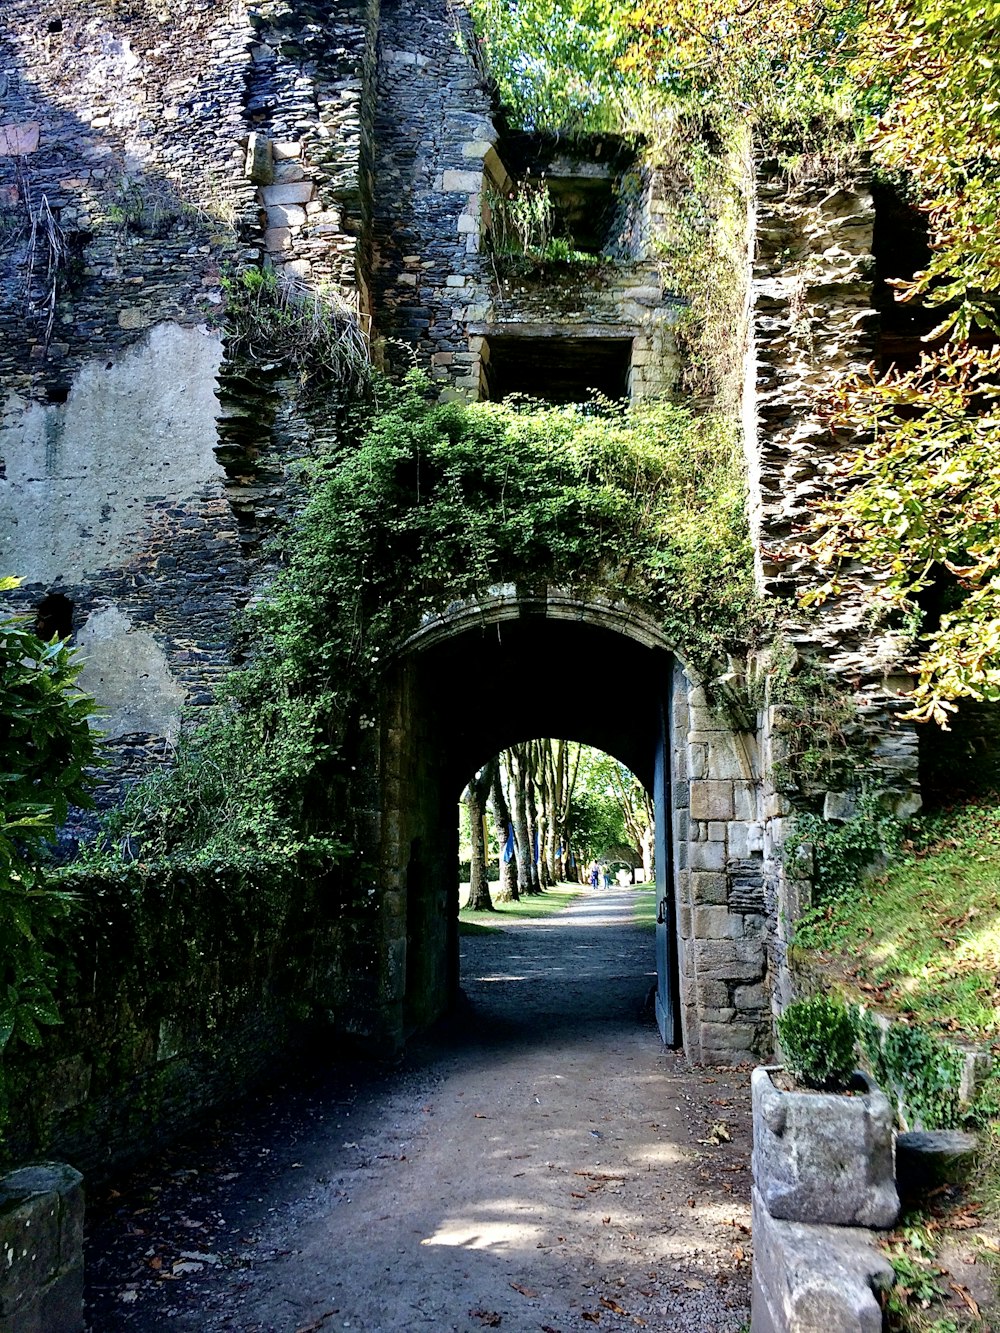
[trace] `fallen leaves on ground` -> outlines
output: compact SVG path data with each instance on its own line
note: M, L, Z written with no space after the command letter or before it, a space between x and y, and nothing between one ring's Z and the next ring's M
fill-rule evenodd
M708 1146L718 1146L724 1143L728 1143L732 1141L732 1136L726 1121L718 1121L712 1125L707 1138L698 1140L700 1144Z
M532 1299L536 1299L539 1295L534 1289L527 1288L520 1284L511 1282L510 1287L527 1298Z
M298 1328L295 1333L316 1333L328 1319L339 1312L336 1308L323 1313L315 1320Z
M981 1312L977 1302L966 1287L954 1282L949 1282L950 1289L954 1291L977 1319L981 1317Z
M477 1320L485 1327L498 1328L502 1321L502 1317L500 1313L486 1310L481 1309L473 1309L469 1311L469 1316Z

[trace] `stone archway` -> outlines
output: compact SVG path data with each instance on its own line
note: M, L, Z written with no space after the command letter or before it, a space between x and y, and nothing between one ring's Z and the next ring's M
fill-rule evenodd
M621 759L651 790L665 715L670 786L671 904L677 925L674 941L681 1041L692 1060L737 1064L770 1047L769 1007L765 991L765 918L754 735L737 732L714 714L653 620L619 602L549 590L528 596L500 587L489 600L455 604L439 615L430 615L402 647L384 682L379 741L381 950L385 1029L402 1037L434 1020L455 997L458 985L455 803L468 776L502 748L530 737L557 735L591 744Z

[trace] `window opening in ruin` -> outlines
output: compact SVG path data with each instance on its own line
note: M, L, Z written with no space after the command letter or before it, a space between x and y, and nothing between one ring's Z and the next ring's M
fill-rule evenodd
M558 136L543 134L524 134L507 137L497 147L497 158L493 169L488 168L491 179L484 216L494 252L498 256L524 255L537 261L582 261L593 255L621 259L631 252L631 235L643 184L636 170L636 147L615 136L585 136L569 144Z
M73 617L74 605L72 601L60 593L53 593L46 596L36 607L36 632L41 639L47 642L54 637L65 639L71 637L73 630Z
M617 203L612 180L606 177L569 176L548 179L548 189L552 206L554 235L558 238L565 238L574 249L583 253L601 254L608 245L617 210Z
M872 247L875 263L873 302L880 315L880 364L883 371L893 364L905 370L914 368L926 346L921 340L940 320L942 311L926 308L918 302L901 303L896 298L896 289L890 284L899 280L909 280L930 261L930 253L926 217L890 185L875 181L872 186L875 215Z
M484 396L496 401L517 393L554 404L585 403L597 392L613 399L628 397L632 346L632 338L580 338L545 336L538 337L501 335L490 337L484 351Z

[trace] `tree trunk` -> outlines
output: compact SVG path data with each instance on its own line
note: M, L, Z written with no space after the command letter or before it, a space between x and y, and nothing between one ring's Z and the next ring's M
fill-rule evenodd
M470 876L470 892L467 907L473 911L494 911L494 907L490 892L487 874L486 834L485 830L486 800L492 781L492 772L495 761L490 761L479 774L470 781L466 791L465 800L469 816L471 851Z
M520 757L520 747L512 747L508 754L510 784L509 804L515 835L517 858L517 884L520 897L531 892L531 876L530 872L531 854L526 812L523 776L523 769Z
M536 801L529 747L524 747L529 750L528 760L524 766L525 809L530 851L530 865L529 869L530 881L529 894L540 894L543 890L539 872L538 855L539 843Z
M645 883L651 883L654 878L653 856L654 840L654 829L652 823L642 832L640 845Z
M518 861L515 836L515 849L509 860L505 860L504 854L512 824L511 815L504 791L500 762L494 765L491 788L491 799L497 839L499 848L499 860L500 878L496 898L498 902L519 901L518 883Z

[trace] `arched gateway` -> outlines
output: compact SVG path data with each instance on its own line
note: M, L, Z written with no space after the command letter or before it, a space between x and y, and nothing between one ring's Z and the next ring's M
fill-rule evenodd
M729 1063L751 1058L768 1045L762 845L759 834L754 738L715 715L654 622L622 604L548 589L526 595L511 588L432 616L403 645L383 684L379 765L381 801L380 884L383 901L386 1025L401 1037L434 1019L454 999L459 984L456 802L469 775L504 747L535 736L563 736L601 748L628 765L654 795L658 902L657 949L657 1014L664 1042L683 1045L693 1060Z

